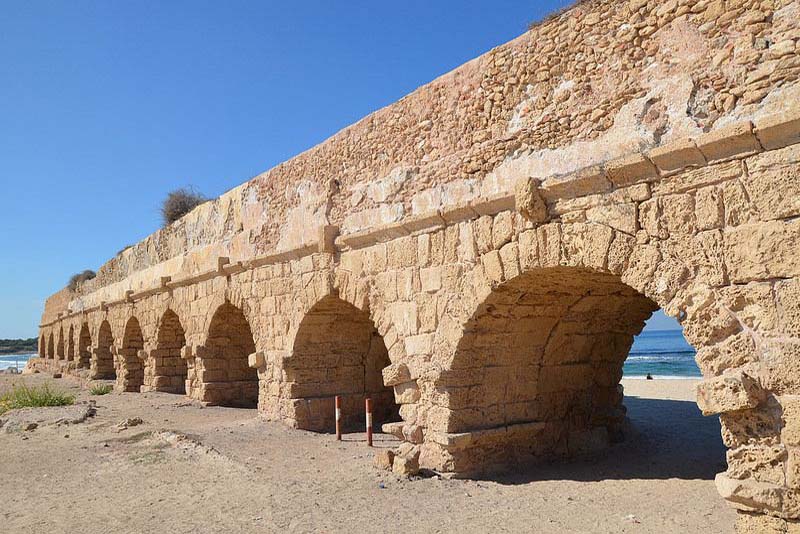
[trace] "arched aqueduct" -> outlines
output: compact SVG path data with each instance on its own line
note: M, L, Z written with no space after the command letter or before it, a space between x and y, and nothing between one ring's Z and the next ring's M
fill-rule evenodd
M603 448L618 437L625 414L619 382L630 344L652 312L660 307L680 321L704 375L697 401L705 414L719 414L729 468L716 479L720 494L741 512L740 523L753 529L780 528L800 518L800 95L798 54L781 35L797 46L798 2L743 2L717 13L714 2L688 0L664 4L640 0L631 2L585 2L346 129L319 146L223 195L115 257L75 292L65 289L48 299L41 326L38 368L115 380L118 391L164 391L219 405L256 406L265 418L308 430L331 431L333 423L332 396L343 395L347 425L359 426L364 396L375 398L377 419L403 442L397 458L432 469L466 475L513 461L570 456ZM787 50L780 56L754 47L762 37ZM711 50L730 50L719 60Z

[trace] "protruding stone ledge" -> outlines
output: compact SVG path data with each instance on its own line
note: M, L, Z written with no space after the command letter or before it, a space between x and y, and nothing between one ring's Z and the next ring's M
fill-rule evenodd
M530 433L534 434L543 431L547 425L542 422L530 422L507 425L468 432L454 433L427 431L425 436L432 442L438 444L450 451L463 450L476 443L488 439L501 439L508 434Z
M743 158L760 152L762 148L753 131L753 124L749 121L742 121L724 127L701 136L696 142L699 149L710 164L725 161L732 158Z
M800 103L796 103L795 108L792 112L775 114L755 120L755 133L760 143L765 150L776 150L793 144L800 143Z
M724 473L719 473L715 479L715 484L718 491L723 498L731 504L734 508L745 511L763 512L767 511L777 515L782 515L783 509L784 494L786 490L783 486L757 481L750 478L743 480L731 478Z
M688 169L700 167L707 165L707 162L701 151L697 147L695 141L691 139L685 139L670 143L651 149L647 154L649 158L655 165L662 176L667 176L681 172Z
M761 387L757 379L750 376L742 370L737 370L717 377L702 381L697 387L697 403L704 415L712 415L754 408L764 401L766 393Z
M578 170L574 174L550 177L542 181L541 190L542 196L548 201L554 201L561 198L573 198L593 194L606 192L612 189L612 184L608 177L604 168L598 164Z
M264 352L259 351L248 355L248 365L250 368L259 369L266 367L266 361Z
M649 181L658 178L658 170L651 160L641 153L636 153L615 159L606 164L605 168L611 183L617 188L624 187L644 181Z

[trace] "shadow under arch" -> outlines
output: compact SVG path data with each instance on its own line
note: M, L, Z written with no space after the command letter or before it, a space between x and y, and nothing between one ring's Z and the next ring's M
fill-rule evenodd
M250 325L241 309L226 301L217 308L210 320L205 345L198 347L192 366L189 370L188 380L192 385L191 397L215 405L253 408L257 406L259 394L259 382L257 370L249 367L248 356L255 352L255 341Z
M182 359L181 352L186 344L185 331L176 312L169 308L163 314L159 323L156 339L156 348L151 350L149 356L145 361L144 378L144 388L147 390L181 394L186 392L187 366L186 360Z
M132 315L127 321L125 327L121 347L118 351L116 362L117 386L120 391L135 392L140 392L144 379L143 363L139 357L139 351L143 350L144 346L144 337L138 319Z
M47 356L48 359L54 359L55 357L55 352L54 335L51 331L48 341Z
M65 344L63 326L61 326L59 330L59 334L57 343L56 348L56 358L59 360L65 360Z
M74 362L75 358L75 349L74 330L74 326L70 325L68 333L66 357L68 362Z
M624 283L615 275L577 267L551 267L527 271L494 288L466 322L450 366L442 371L435 385L436 402L450 408L444 432L469 436L469 445L450 447L447 469L463 473L472 473L511 463L529 462L544 458L576 456L601 449L620 439L626 413L620 383L623 365L634 339L659 305Z
M91 335L88 323L84 322L81 326L79 333L77 359L77 369L87 369L90 367L91 357L91 348L92 342Z
M311 307L300 322L293 343L291 356L284 361L288 392L292 400L294 423L298 428L320 432L333 432L335 428L334 396L342 397L342 425L345 430L363 429L365 424L365 398L370 396L373 406L373 421L375 425L400 419L395 403L393 390L384 386L382 370L390 364L389 355L385 344L368 314L334 294L322 298Z
M90 366L90 379L108 379L112 380L116 379L116 372L112 350L114 343L112 330L108 320L103 320L99 328L97 339L97 345L92 356Z

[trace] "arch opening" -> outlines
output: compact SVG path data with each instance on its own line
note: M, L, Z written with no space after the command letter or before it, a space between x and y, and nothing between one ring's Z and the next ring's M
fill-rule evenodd
M255 352L255 342L250 326L242 310L226 302L217 309L210 322L208 336L205 346L199 347L194 367L189 374L189 380L197 385L198 391L192 393L193 397L215 405L253 408L257 406L259 393L259 383L257 370L249 367L248 362L249 355Z
M49 336L47 352L47 358L50 359L54 359L55 357L55 353L54 334L51 332Z
M91 336L88 323L83 323L79 333L77 359L77 369L87 369L90 367L91 355Z
M73 362L75 359L75 354L74 331L74 327L70 324L69 331L67 341L67 349L66 356L68 362Z
M95 350L94 356L91 360L90 375L91 379L108 379L112 380L116 379L116 372L112 350L114 343L113 334L108 320L102 322L99 329L98 334L97 346Z
M387 349L368 314L336 296L327 296L312 307L300 323L295 339L291 357L284 364L294 415L294 424L299 428L321 432L331 432L335 430L334 396L339 395L342 399L342 425L345 430L363 430L365 423L365 397L372 398L374 424L378 426L386 422L399 420L398 408L394 401L393 389L384 386L382 372L390 363Z
M38 352L39 357L41 358L45 358L46 356L46 344L44 335L42 334L39 339Z
M442 372L435 388L435 403L450 407L444 431L456 434L470 434L470 446L450 450L449 468L461 472L480 470L492 465L525 462L541 458L572 456L603 448L620 439L626 414L620 382L624 363L634 339L658 305L650 299L625 284L616 276L580 268L557 267L532 271L521 275L494 289L466 323L450 368Z
M164 314L159 325L156 348L150 351L149 358L145 360L144 377L144 390L158 391L181 394L186 393L187 363L181 356L182 350L186 343L185 332L176 313L169 308Z
M143 350L144 346L144 340L141 328L138 321L135 317L131 317L126 324L123 336L122 346L118 351L116 362L117 387L120 391L135 392L139 392L144 382L144 376L143 363L139 356L139 352Z

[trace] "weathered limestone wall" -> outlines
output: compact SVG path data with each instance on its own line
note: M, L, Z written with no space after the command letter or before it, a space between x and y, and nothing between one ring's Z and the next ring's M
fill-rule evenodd
M338 133L326 142L202 206L184 218L121 253L104 266L71 304L73 310L119 299L126 290L141 290L162 276L183 276L212 268L219 255L235 260L315 244L319 225L337 225L346 234L511 190L510 176L522 171L535 178L563 174L628 153L717 129L736 120L778 112L800 96L795 82L800 72L796 33L800 7L796 1L714 0L660 1L589 1L543 23L517 39L486 54Z
M48 300L40 332L43 357L30 365L116 381L119 390L184 392L192 398L215 404L257 405L262 416L297 427L331 432L334 394L345 395L348 418L368 394L383 408L384 429L403 440L393 467L403 473L418 466L465 475L503 464L586 453L622 438L621 368L632 341L652 311L660 307L680 321L705 377L697 399L704 414L720 414L729 468L716 479L721 495L743 513L741 529L786 528L800 518L800 479L797 475L800 379L800 115L798 2L635 0L631 2L585 2L349 128L318 147L237 188L119 255L74 296L61 292Z

